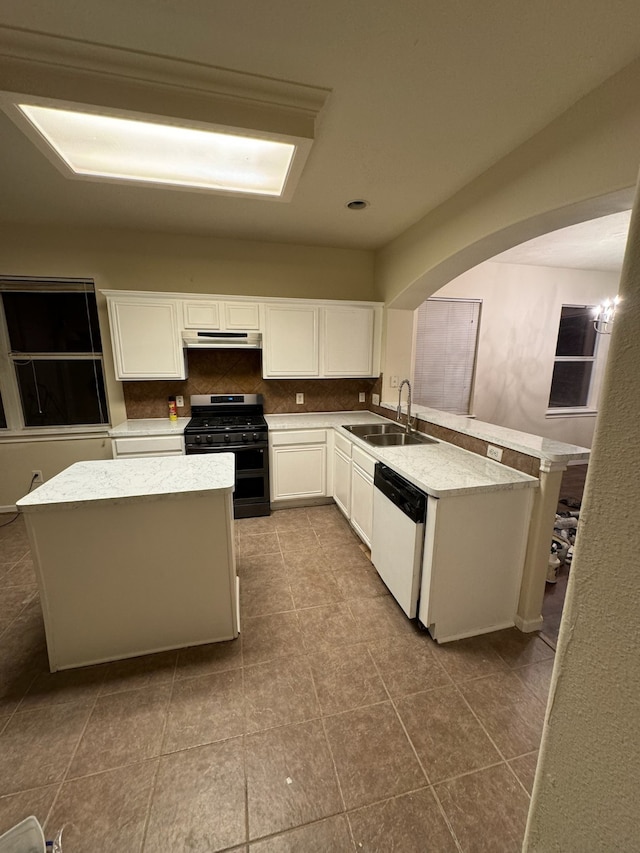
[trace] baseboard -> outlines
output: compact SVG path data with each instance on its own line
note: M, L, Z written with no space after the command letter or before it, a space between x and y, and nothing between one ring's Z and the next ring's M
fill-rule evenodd
M521 632L528 633L540 630L542 628L544 621L542 616L535 619L525 620L518 615L515 616L515 625Z
M5 506L0 506L0 513L14 513L18 511L16 505L3 505Z
M293 508L301 508L335 503L331 497L324 497L310 498L305 498L286 500L275 500L270 502L271 511Z

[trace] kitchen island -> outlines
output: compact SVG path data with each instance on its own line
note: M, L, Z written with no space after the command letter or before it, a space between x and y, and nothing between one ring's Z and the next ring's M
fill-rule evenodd
M17 502L26 523L40 594L51 671L75 667L186 646L233 639L238 635L237 594L233 525L234 455L218 454L213 457L205 456L88 461L74 464Z

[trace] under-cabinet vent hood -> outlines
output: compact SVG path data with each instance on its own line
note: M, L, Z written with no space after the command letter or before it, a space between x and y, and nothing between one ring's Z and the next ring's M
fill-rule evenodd
M185 347L190 348L209 349L248 348L261 349L262 345L262 338L260 332L242 332L238 331L230 332L202 331L191 332L183 333L183 343Z

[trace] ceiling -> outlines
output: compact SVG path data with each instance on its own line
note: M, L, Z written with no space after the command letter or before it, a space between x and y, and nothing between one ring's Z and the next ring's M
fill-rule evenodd
M67 180L4 114L0 114L0 183L3 203L0 217L16 222L78 226L113 227L373 250L387 243L559 115L589 91L637 57L640 40L640 18L636 0L618 0L613 5L594 0L531 3L524 0L322 0L110 0L2 0L0 26L30 30L105 45L327 89L329 94L316 122L315 142L291 202L223 197L210 194ZM345 202L362 197L371 203L364 211L347 210Z
M624 211L557 230L526 242L494 257L492 261L506 263L615 272L621 272L631 215L631 211Z

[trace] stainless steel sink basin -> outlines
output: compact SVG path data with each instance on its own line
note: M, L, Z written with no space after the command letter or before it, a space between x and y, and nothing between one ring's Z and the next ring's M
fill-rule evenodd
M365 441L375 446L382 447L419 445L437 443L436 440L424 435L415 433L407 434L405 432L397 433L377 434L369 434L362 436Z
M404 433L405 429L401 424L383 423L379 423L350 425L345 425L344 429L361 438L372 435L393 434Z

